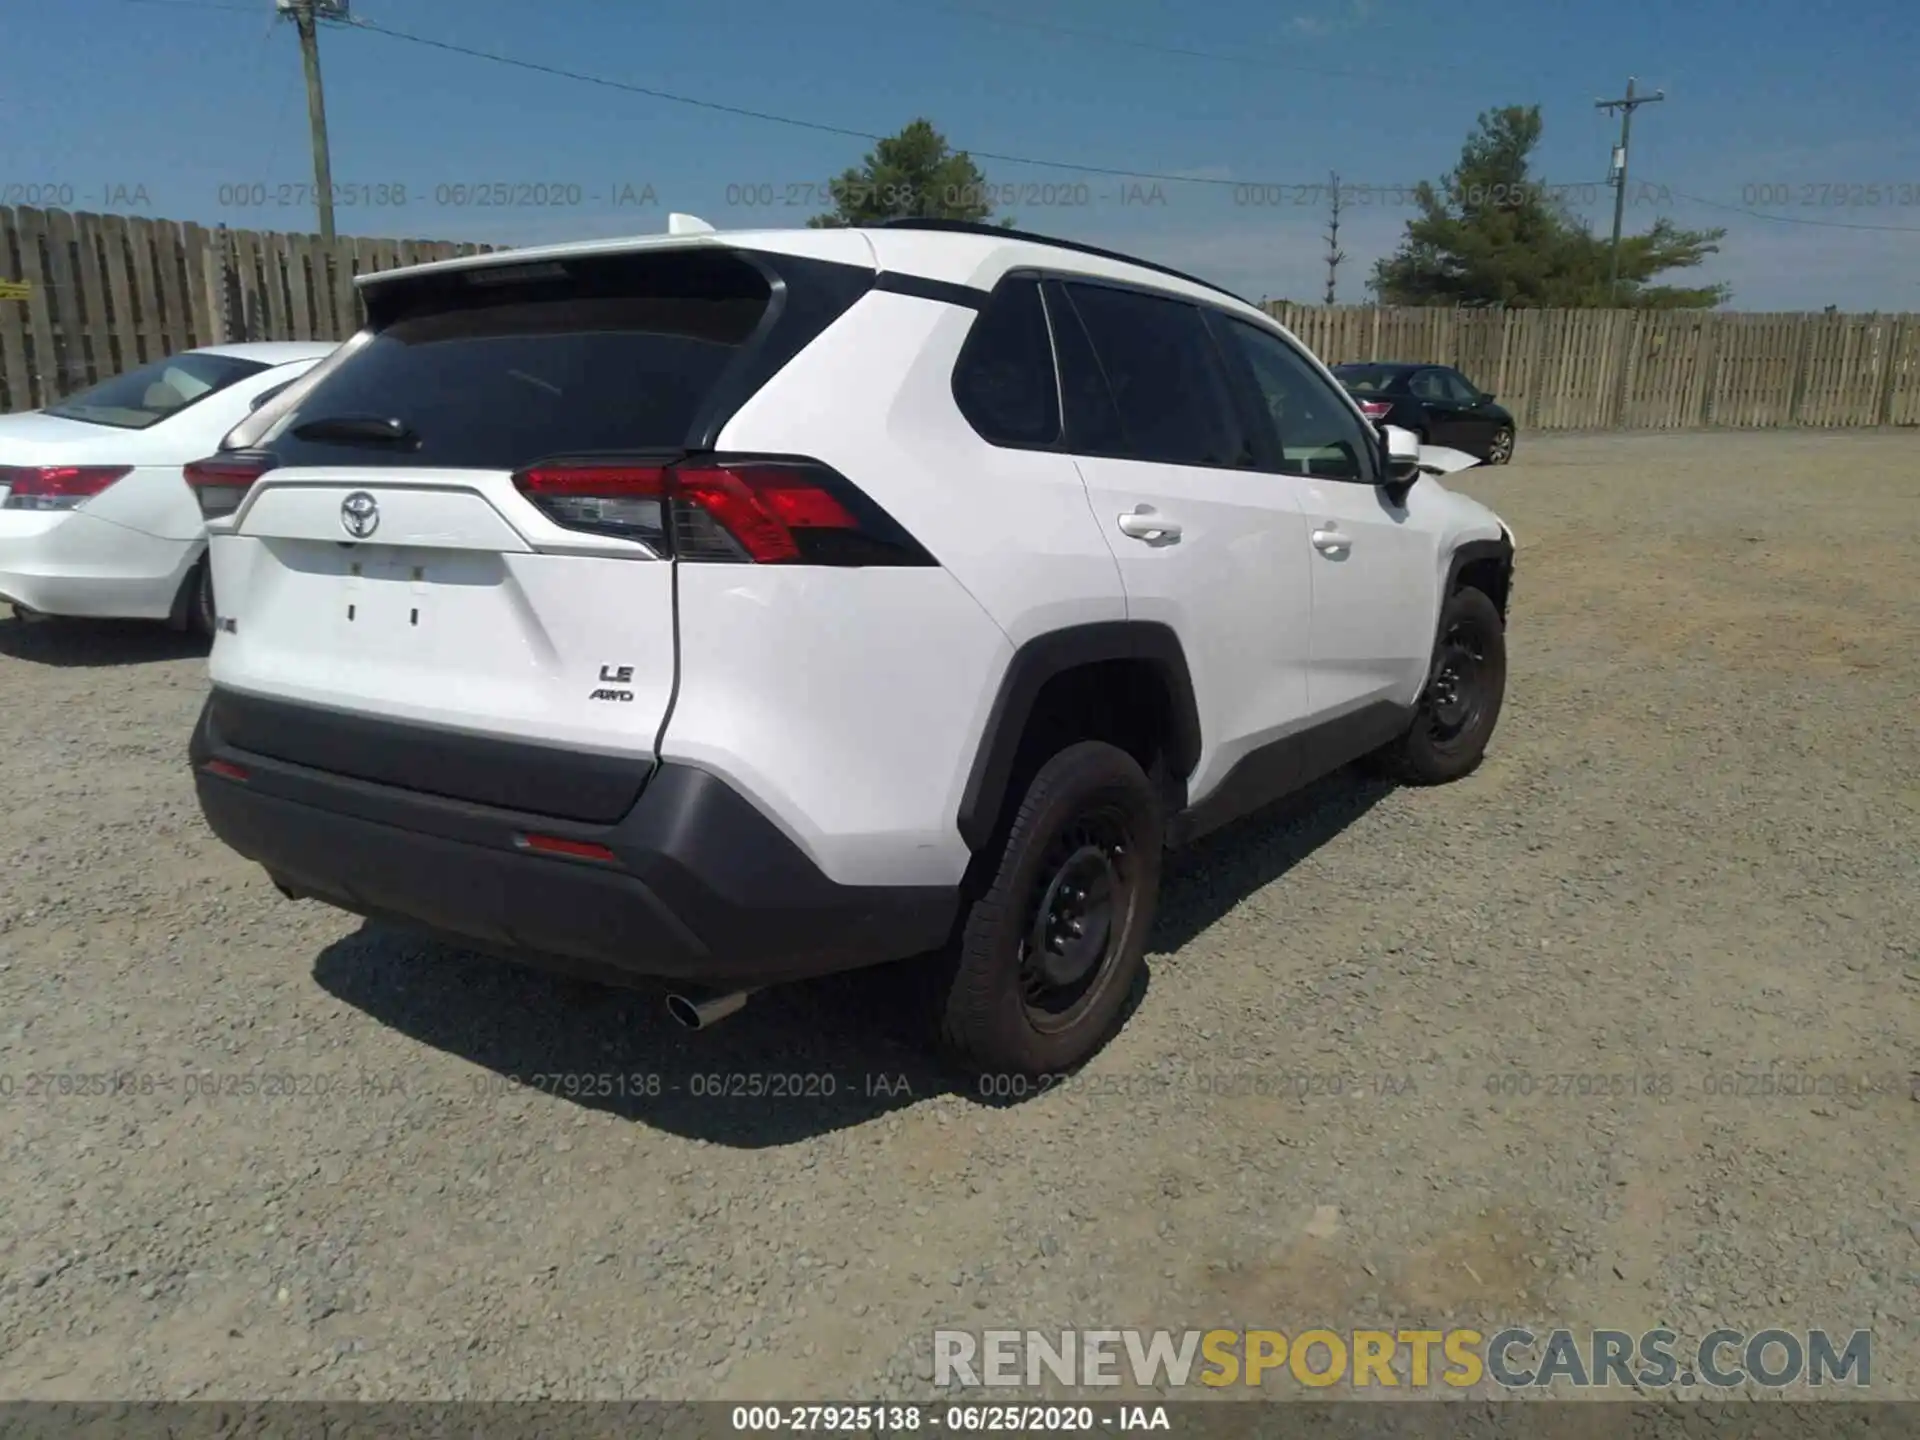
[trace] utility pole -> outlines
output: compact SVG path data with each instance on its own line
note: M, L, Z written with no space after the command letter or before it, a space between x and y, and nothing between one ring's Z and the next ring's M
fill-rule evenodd
M1338 247L1337 240L1341 206L1341 190L1338 173L1330 173L1331 207L1330 227L1328 232L1327 277L1324 303L1329 306L1334 305L1336 298L1337 268L1347 257Z
M304 66L311 134L316 200L321 238L328 243L335 238L330 158L317 39L317 19L344 20L347 16L347 0L275 0L281 14L294 20L300 41Z
M1596 101L1596 108L1612 112L1617 110L1621 113L1622 123L1619 143L1614 152L1610 178L1616 191L1612 236L1609 287L1609 302L1617 302L1619 257L1627 174L1629 136L1632 113L1638 106L1664 100L1664 90L1659 90L1648 96L1635 94L1635 78L1629 77L1624 98Z

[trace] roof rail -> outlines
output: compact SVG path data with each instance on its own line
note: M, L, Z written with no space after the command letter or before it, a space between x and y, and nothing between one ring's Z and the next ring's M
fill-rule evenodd
M1122 253L1087 244L979 222L931 218L906 217L882 221L876 228L929 230L990 236L1050 246L1135 266L1203 287L1247 305L1254 303L1220 285L1160 264Z

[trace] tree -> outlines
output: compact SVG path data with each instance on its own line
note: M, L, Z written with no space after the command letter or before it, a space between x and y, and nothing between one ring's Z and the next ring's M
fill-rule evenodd
M1482 114L1462 150L1459 166L1436 185L1422 181L1412 196L1421 213L1409 222L1399 251L1376 264L1370 287L1384 304L1532 307L1603 307L1609 305L1609 236L1597 236L1573 214L1563 198L1529 177L1529 158L1543 130L1539 107L1510 106ZM1664 272L1696 266L1718 251L1725 230L1687 231L1664 217L1642 234L1621 236L1619 305L1644 308L1709 308L1729 298L1728 286L1682 287L1649 283Z
M831 184L835 211L811 218L809 227L826 228L866 225L899 218L936 218L979 222L991 215L993 190L966 151L955 152L927 119L912 120L898 135L880 140L858 168L850 168Z

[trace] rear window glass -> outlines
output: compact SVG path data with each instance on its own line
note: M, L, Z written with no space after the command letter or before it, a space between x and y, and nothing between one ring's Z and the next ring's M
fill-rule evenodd
M1383 391L1390 388L1400 372L1386 367L1363 365L1340 365L1332 367L1332 373L1350 392L1367 393Z
M155 362L107 380L45 408L46 414L123 429L145 429L244 378L270 368L259 361L190 351Z
M683 446L725 371L757 329L771 294L760 272L739 258L698 251L541 265L526 279L483 270L425 277L393 296L372 295L374 333L277 422L264 443L287 465L416 466L511 469L551 456L672 450ZM341 438L342 421L398 422L399 441L366 438Z

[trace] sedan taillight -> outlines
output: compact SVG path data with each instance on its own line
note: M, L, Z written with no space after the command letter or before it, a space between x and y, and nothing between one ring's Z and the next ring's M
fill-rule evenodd
M1379 421L1387 417L1393 408L1390 402L1362 400L1358 402L1363 412L1369 420Z
M261 452L238 451L218 454L188 464L184 469L185 478L196 497L204 520L221 518L235 512L254 481L277 464L275 457Z
M0 467L0 486L7 490L4 508L15 510L73 510L131 472L132 466L70 466Z

